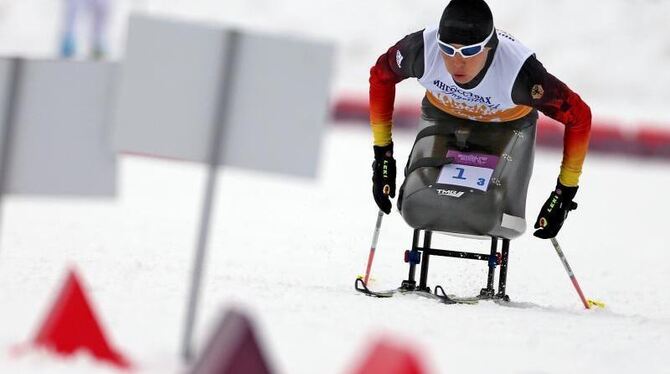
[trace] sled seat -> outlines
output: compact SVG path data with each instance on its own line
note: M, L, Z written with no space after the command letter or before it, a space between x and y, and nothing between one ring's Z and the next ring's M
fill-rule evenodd
M399 190L398 207L403 218L411 228L471 237L512 239L521 235L526 229L525 211L527 191L533 165L537 115L536 110L520 119L514 121L491 123L480 122L454 117L424 104L418 133L405 169L405 179Z

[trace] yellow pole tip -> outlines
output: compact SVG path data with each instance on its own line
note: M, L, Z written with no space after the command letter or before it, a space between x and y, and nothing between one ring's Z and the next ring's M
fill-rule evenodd
M360 274L355 278L363 280L365 279L364 275ZM372 283L375 279L371 277L368 280L368 284Z
M588 302L589 306L594 306L600 308L605 308L605 303L602 303L604 302L589 299Z

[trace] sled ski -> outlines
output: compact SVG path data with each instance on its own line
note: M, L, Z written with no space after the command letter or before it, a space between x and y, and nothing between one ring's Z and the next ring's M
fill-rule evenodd
M412 249L405 252L405 262L409 264L409 272L408 279L404 280L399 288L381 291L374 291L369 289L362 279L357 278L355 284L355 290L372 297L385 298L392 297L398 294L414 294L434 299L446 304L476 304L482 300L488 300L506 304L511 300L506 293L506 282L510 239L491 237L491 245L489 254L455 251L431 248L432 231L424 230L423 241L423 246L419 246L419 237L422 230L414 229ZM452 257L485 261L488 263L488 273L486 287L481 289L479 295L471 297L461 297L446 293L441 285L436 286L433 293L427 284L429 261L431 256ZM497 293L494 287L496 266L500 266ZM421 264L419 284L415 280L416 274L416 267ZM499 239L502 239L502 252L497 251Z
M401 288L381 291L372 291L366 286L362 279L358 278L357 277L355 285L356 290L368 296L382 298L389 298L398 295L416 295L438 301L447 304L477 304L481 300L477 297L458 297L454 295L447 295L442 292L442 294L432 293L428 290L427 291L409 290ZM437 285L436 291L443 288Z

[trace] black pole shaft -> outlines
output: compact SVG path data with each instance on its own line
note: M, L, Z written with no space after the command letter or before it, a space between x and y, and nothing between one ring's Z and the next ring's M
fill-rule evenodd
M490 255L488 263L489 267L488 267L487 290L494 290L494 282L496 263L497 246L498 242L498 238L492 236L491 240Z
M498 288L498 292L499 296L504 296L506 291L506 282L508 262L510 241L509 239L503 239L501 264L499 280Z
M220 103L213 122L209 149L208 172L201 212L199 231L191 279L191 284L187 307L187 313L182 344L182 357L185 362L189 362L193 357L192 343L198 308L198 304L209 233L209 229L217 182L217 170L220 160L222 138L226 127L227 115L232 100L231 89L234 83L237 46L239 37L236 31L230 31L226 47L223 52L224 70L220 78L219 97Z
M430 256L429 252L424 252L422 257L420 279L419 290L423 291L427 290L427 280L429 264ZM430 231L425 231L424 235L424 239L423 248L430 248L431 244L432 232Z
M415 229L413 234L412 245L411 253L410 258L412 258L412 256L417 254L418 250L417 251L419 240L420 230L416 229ZM409 267L408 281L407 283L411 284L415 284L415 280L416 264L410 260Z
M484 254L480 253L465 252L459 251L454 251L439 249L429 248L425 248L419 247L418 250L424 253L427 253L434 256L449 257L464 259L470 259L475 260L488 261L490 257L489 253Z

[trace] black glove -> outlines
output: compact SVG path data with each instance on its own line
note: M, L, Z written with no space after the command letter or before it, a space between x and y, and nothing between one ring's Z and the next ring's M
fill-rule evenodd
M396 162L393 156L393 143L386 146L374 146L374 151L375 159L372 165L373 173L372 181L373 185L372 191L376 203L380 209L387 214L390 213L392 205L389 196L392 198L395 197Z
M563 186L559 180L555 189L542 207L534 226L535 229L534 236L544 239L554 238L560 230L569 212L569 211L577 209L577 203L572 201L579 187L571 187Z

